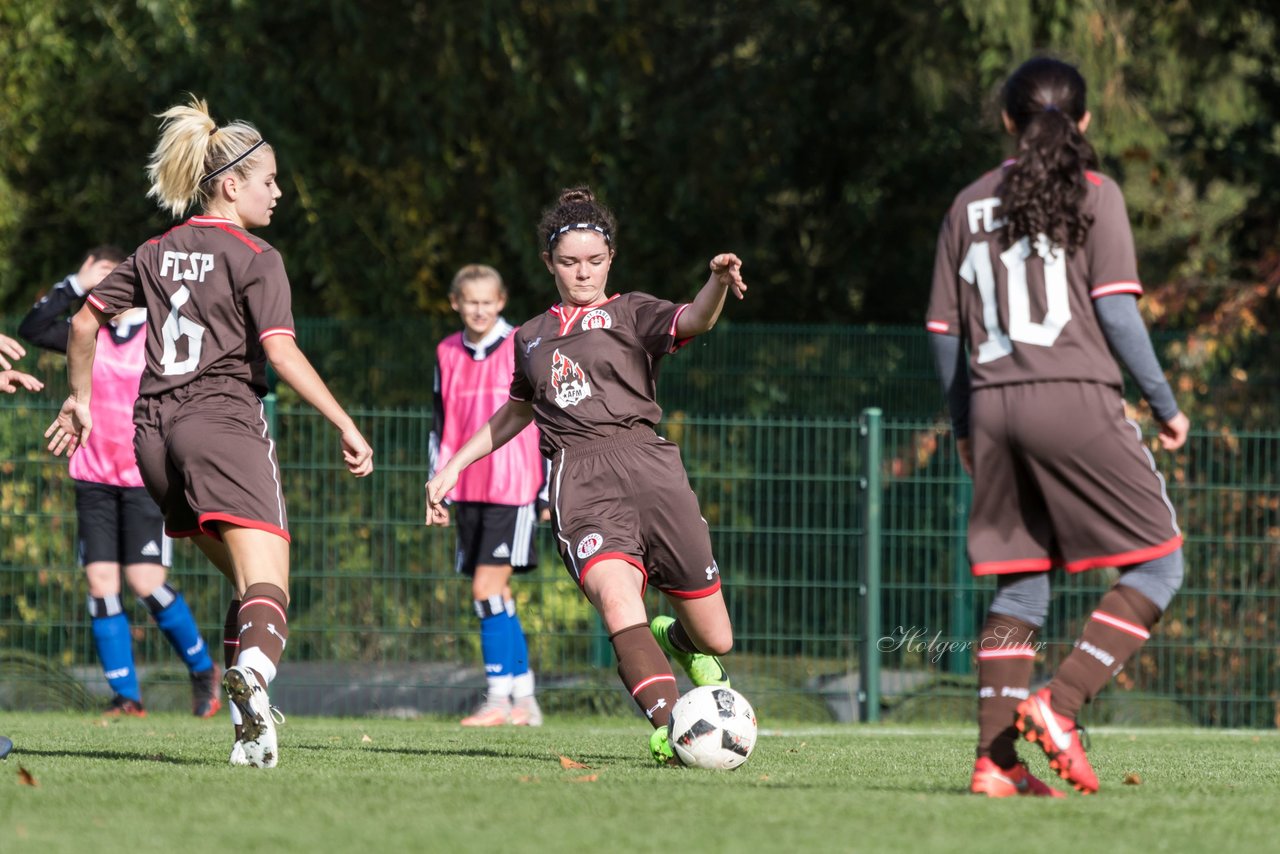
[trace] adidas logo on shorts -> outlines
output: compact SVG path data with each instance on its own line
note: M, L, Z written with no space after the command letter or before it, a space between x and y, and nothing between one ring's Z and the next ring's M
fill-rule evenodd
M146 556L158 556L161 554L161 550L155 540L150 540L141 550L141 555Z
M511 557L511 550L509 544L503 543L492 552L492 557L506 559Z

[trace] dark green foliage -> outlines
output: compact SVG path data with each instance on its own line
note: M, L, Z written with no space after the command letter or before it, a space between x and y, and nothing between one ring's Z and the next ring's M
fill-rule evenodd
M1093 139L1130 198L1147 280L1210 287L1252 276L1251 264L1276 237L1274 122L1280 108L1274 6L1260 2L1193 4L906 0L894 3L776 2L533 2L374 0L172 0L10 0L0 15L0 310L14 311L66 270L86 247L106 239L133 246L168 223L145 199L143 165L155 136L155 114L192 91L208 98L217 118L255 121L278 148L285 207L264 236L282 249L293 278L298 314L381 317L446 313L445 287L456 266L479 259L499 266L514 287L512 315L523 319L555 298L533 232L539 211L562 186L589 182L620 215L618 286L680 297L699 285L712 252L736 249L755 290L731 315L746 320L911 322L923 311L936 226L952 194L1003 155L994 92L1011 67L1034 50L1050 50L1078 62L1092 85Z

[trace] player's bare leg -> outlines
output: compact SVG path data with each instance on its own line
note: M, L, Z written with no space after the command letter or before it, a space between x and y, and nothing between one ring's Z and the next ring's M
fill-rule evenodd
M717 590L709 595L693 599L668 596L678 618L657 617L651 622L650 630L664 651L679 663L695 685L730 686L729 678L718 656L726 654L733 648L733 632L721 590Z
M266 689L273 679L288 636L287 598L289 543L284 538L267 531L222 523L221 534L230 556L237 589L243 591L238 617L240 642L236 665L228 669L222 685L241 713L243 730L241 742L248 764L257 767L274 767L278 760L275 720Z

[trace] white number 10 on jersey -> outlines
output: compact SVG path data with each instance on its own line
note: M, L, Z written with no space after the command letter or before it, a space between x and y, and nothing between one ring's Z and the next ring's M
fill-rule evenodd
M1046 297L1046 312L1041 322L1032 321L1030 315L1030 297L1025 263L1032 253L1031 241L1025 237L998 256L1007 270L1008 326L1007 333L1000 327L996 283L987 241L972 244L959 270L960 277L977 287L980 296L987 339L978 346L978 364L987 363L1009 355L1014 351L1013 341L1045 347L1052 346L1071 317L1066 271L1065 253L1059 249L1054 249L1045 235L1040 234L1035 241L1035 251L1043 262Z

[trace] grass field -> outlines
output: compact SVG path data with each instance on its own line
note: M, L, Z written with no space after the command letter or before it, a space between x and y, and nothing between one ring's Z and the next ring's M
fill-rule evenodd
M0 728L18 747L0 769L0 852L14 852L389 851L473 852L753 851L1076 851L1275 851L1280 777L1280 734L1197 730L1115 730L1093 733L1092 756L1104 789L1096 798L988 800L963 794L971 764L971 732L968 728L765 727L754 757L739 771L722 773L651 767L644 758L646 728L638 719L550 719L542 729L461 730L453 721L293 718L281 730L281 766L269 772L225 766L228 725L175 715L107 722L85 715L5 713ZM19 766L30 772L38 787L21 784ZM561 755L591 767L562 768ZM1141 779L1138 786L1121 782L1131 773ZM1048 773L1038 755L1031 770Z

